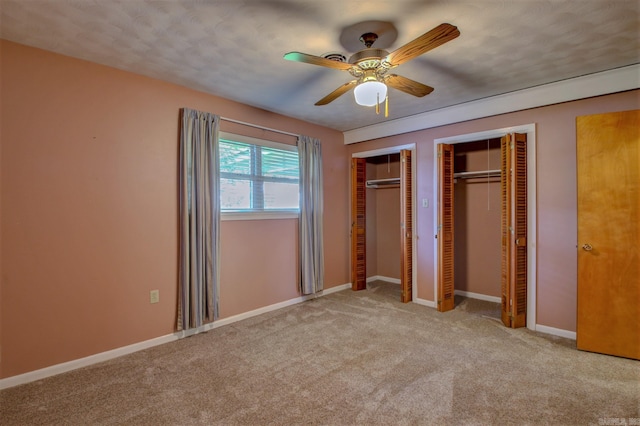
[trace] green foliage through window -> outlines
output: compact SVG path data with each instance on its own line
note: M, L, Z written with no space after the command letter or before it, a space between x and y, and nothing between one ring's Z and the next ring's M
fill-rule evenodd
M282 210L297 210L299 206L299 176L298 153L294 151L247 143L234 141L221 138L219 142L220 162L221 204L222 211L259 211Z

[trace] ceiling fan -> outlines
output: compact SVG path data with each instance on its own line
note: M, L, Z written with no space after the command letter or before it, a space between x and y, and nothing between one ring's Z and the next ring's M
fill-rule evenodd
M314 104L317 105L326 105L353 88L357 104L378 107L387 97L387 85L416 97L422 97L432 92L433 88L400 75L389 73L390 70L445 43L458 37L460 33L456 26L444 23L390 53L385 50L371 47L379 36L374 33L365 33L359 38L366 48L353 54L347 62L327 58L298 52L290 52L284 55L284 59L299 62L322 66L335 69L348 71L355 79L341 86Z

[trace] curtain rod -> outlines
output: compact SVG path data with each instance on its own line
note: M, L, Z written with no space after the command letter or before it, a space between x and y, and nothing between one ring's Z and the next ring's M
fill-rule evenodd
M295 137L297 137L300 135L292 133L262 126L237 120L224 117L220 117L221 120L247 126L264 130L272 132L278 133Z

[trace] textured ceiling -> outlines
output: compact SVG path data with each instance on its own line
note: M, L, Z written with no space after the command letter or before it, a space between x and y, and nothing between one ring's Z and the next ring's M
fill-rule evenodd
M640 2L636 0L503 0L441 1L275 0L0 0L0 34L2 38L164 80L279 113L344 131L508 92L633 64L640 63ZM383 29L378 46L391 51L444 22L458 26L461 36L396 68L393 72L434 87L434 92L422 99L391 89L389 119L377 114L372 109L356 105L350 92L326 106L314 106L315 102L353 78L347 72L283 60L283 53L298 51L320 56L330 52L339 52L348 57L361 47L358 38L364 20L390 22L397 32Z

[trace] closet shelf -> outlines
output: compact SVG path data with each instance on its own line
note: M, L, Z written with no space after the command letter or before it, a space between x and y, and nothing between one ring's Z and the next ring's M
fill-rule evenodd
M462 172L454 173L454 178L467 179L473 178L492 177L501 177L501 169L495 169L493 170L478 171Z
M366 183L366 188L385 188L392 187L400 185L400 178L377 179L367 180Z

